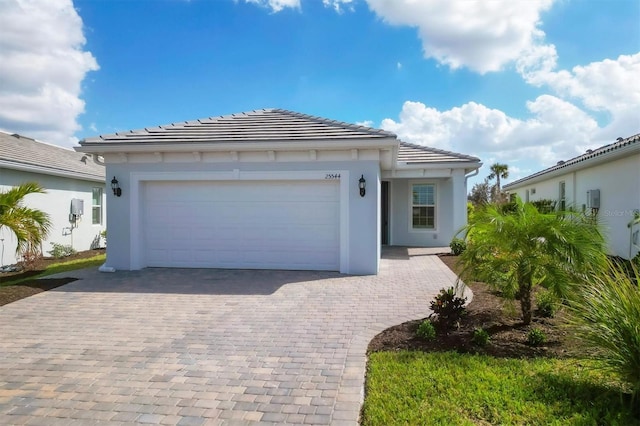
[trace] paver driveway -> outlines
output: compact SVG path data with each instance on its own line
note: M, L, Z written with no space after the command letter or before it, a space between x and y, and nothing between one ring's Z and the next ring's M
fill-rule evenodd
M347 276L322 272L154 269L106 274L86 270L77 272L84 279L0 308L0 424L120 424L143 423L170 424L357 424L362 395L368 342L385 327L428 315L428 301L443 287L453 284L455 277L438 258L418 249L395 250L384 257L378 276Z

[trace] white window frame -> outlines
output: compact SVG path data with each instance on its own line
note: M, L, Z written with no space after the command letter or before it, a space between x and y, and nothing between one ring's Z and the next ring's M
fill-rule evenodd
M93 187L92 190L92 225L103 225L103 198L104 192L103 188L99 187ZM94 210L99 208L99 213L98 222L95 222L94 217ZM99 191L98 204L95 204L96 198L95 200L94 193L97 189Z
M438 217L439 195L439 187L437 183L432 181L409 181L408 192L409 190L408 199L408 226L409 232L416 233L434 233L438 232ZM413 201L413 185L429 185L433 186L435 193L433 205L416 205L423 207L429 207L433 206L434 210L434 224L433 228L415 228L413 224L413 210L414 206Z

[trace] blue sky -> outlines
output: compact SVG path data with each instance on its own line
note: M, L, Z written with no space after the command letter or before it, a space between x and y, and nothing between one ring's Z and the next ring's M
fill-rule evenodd
M64 146L74 146L83 137L269 107L279 108L382 128L397 133L403 140L479 156L486 165L478 178L485 177L487 166L497 161L508 163L516 179L600 145L640 132L640 3L636 0L199 0L1 0L0 5L0 128Z

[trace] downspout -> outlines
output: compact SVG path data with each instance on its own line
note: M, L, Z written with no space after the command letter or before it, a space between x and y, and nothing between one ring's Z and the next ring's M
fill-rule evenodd
M479 168L475 169L476 170L472 173L467 175L465 175L465 186L466 188L468 178L476 176L479 174Z

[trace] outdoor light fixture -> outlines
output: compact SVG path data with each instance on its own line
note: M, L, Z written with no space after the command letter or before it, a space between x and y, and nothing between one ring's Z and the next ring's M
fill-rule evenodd
M361 198L362 197L364 197L366 192L366 180L365 180L363 175L361 175L361 177L358 182L358 184Z
M120 197L122 193L122 191L120 187L119 188L119 183L115 176L114 176L111 182L111 186L114 196Z

